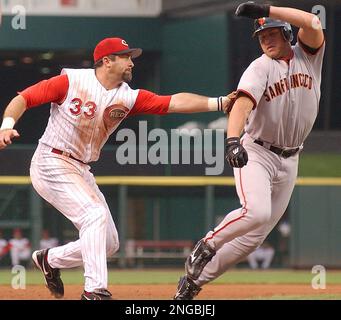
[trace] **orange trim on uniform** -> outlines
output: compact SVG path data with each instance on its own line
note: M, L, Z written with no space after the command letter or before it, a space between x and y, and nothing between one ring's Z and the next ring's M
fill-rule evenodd
M243 89L238 89L237 92L237 97L240 91L241 92L248 96L252 101L254 105L253 108L254 109L256 108L257 104L256 100L253 96L252 94L247 91Z
M310 47L304 43L298 36L297 38L298 42L300 45L300 46L306 54L313 56L317 54L323 46L325 43L325 37L321 45L317 48L310 48L316 50L314 53L309 52L307 49L307 47Z
M239 220L244 217L247 213L248 211L246 207L247 205L247 203L243 188L242 179L241 168L238 170L240 171L239 175L240 179L240 186L244 204L242 207L242 211L241 216L237 217L236 219L232 220L227 223L217 231L213 232L211 236L203 240L206 242L209 240L210 240L218 233L224 229L231 224Z

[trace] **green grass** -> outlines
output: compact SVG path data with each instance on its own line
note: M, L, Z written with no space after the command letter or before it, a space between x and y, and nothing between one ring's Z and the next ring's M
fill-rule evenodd
M298 271L294 270L284 270L276 271L278 270L258 271L247 271L234 271L226 273L216 280L215 279L215 283L219 283L242 284L310 284L315 274L312 274L310 270L302 270ZM329 271L327 274L327 282L331 284L341 284L341 272Z
M171 270L170 271L162 270L110 270L109 275L109 283L114 284L167 284L169 283L176 284L181 274L181 271L177 271ZM82 270L63 270L62 273L62 279L65 284L81 284L84 282ZM26 284L44 284L41 273L35 270L28 270L26 274ZM0 270L0 284L10 284L13 276L10 270Z
M341 159L341 154L307 154L303 152L300 156L299 171L299 176L305 177L309 176L320 177L341 177L341 165L340 167Z
M310 270L275 270L261 271L239 270L233 270L226 273L213 282L217 284L310 284L315 274L312 274ZM127 269L123 270L110 270L109 275L109 283L114 284L176 284L179 278L183 274L183 270L148 270ZM65 284L83 284L83 274L82 270L66 270L62 272L62 277ZM28 270L26 276L26 284L44 284L41 273L35 270ZM341 284L341 271L327 271L327 284ZM11 270L0 270L0 285L10 284L14 274L11 274Z
M256 271L240 269L235 269L226 273L212 283L218 284L253 284L257 285L276 284L300 284L310 287L312 279L317 275L311 273L311 270L278 270ZM178 269L166 270L162 269L152 270L126 269L120 270L116 269L109 271L109 283L113 285L126 284L140 285L167 284L174 285L175 288L179 278L183 273L183 269ZM254 296L251 300L341 300L341 293L335 294L325 293L325 295L322 290L316 294L300 295L296 294L288 295L282 295L277 293L272 296ZM84 281L82 270L66 270L62 272L62 277L64 284L69 285L75 284L82 286ZM44 285L42 274L36 270L27 270L26 276L26 285ZM341 284L341 271L327 271L326 285ZM11 274L11 270L3 270L0 270L0 285L11 285L12 278L16 275Z

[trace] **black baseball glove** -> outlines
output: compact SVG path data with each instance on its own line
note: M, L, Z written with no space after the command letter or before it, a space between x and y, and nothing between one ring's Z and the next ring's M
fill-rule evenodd
M227 161L230 165L232 167L241 168L247 164L248 160L248 156L247 152L241 144L240 142L240 138L238 137L231 137L226 139L225 152L225 157Z
M270 9L270 5L266 4L259 4L252 1L248 1L239 5L236 10L235 13L236 16L241 16L250 18L255 19L263 17L269 17Z

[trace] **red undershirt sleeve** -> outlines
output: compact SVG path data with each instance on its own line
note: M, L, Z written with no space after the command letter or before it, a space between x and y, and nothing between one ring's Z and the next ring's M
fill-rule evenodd
M69 82L68 78L66 74L63 75L59 75L46 80L41 81L29 87L22 91L18 92L27 102L27 109L31 108L47 103L54 102L60 105L66 98L69 86Z
M129 114L129 116L140 114L157 114L162 115L167 113L170 104L171 96L163 96L157 95L151 92L146 90L140 89L136 100L134 105Z

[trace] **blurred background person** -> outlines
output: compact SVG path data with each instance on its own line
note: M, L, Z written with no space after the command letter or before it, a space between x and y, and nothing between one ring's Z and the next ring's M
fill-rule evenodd
M49 230L45 229L42 232L42 236L40 242L40 249L45 249L55 247L59 245L59 243L58 239L54 237L50 237L50 235Z
M27 238L23 237L22 230L18 228L17 228L13 230L13 238L9 240L9 244L11 259L12 266L19 265L21 261L26 261L30 260L31 254L31 247L30 242Z
M274 248L267 242L264 242L261 246L251 253L247 258L249 265L252 269L257 269L260 267L263 269L268 269L270 266L274 256L275 252Z

